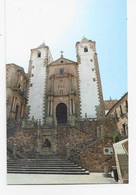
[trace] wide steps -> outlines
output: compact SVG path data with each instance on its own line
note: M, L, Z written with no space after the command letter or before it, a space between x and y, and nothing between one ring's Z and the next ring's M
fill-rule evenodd
M87 175L89 174L89 172L77 165L63 157L64 158L60 158L54 157L53 158L49 157L51 158L33 159L35 158L27 159L16 159L8 160L7 165L7 171L8 173L21 174L62 174Z

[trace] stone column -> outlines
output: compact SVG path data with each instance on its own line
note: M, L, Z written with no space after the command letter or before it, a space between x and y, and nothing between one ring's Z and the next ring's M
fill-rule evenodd
M58 118L54 117L54 126L57 127L57 119Z
M97 138L99 139L101 137L99 127L97 127Z
M73 114L75 114L75 100L73 98Z
M85 113L85 120L89 119L87 117L87 113Z
M38 147L37 148L37 152L41 152L42 144L41 145L40 134L40 129L38 127L37 134L37 143Z
M41 119L39 119L38 123L38 127L41 127Z
M50 110L51 108L50 112L51 116L52 116L53 111L52 113L53 105L53 101L51 100L50 104L51 102Z
M35 123L34 118L34 116L32 116L32 122L31 126L33 129L34 126L34 121Z
M15 111L15 96L14 98L12 107L12 111Z
M105 131L103 127L103 125L101 125L101 138L104 138L105 136Z
M71 114L71 98L70 100L69 106L70 110L70 116Z
M66 155L67 161L70 157L70 150L69 143L67 143L66 146Z
M26 125L26 123L25 119L23 119L22 123L22 127L23 129Z
M47 115L49 116L50 103L50 100L48 100L48 110Z
M103 163L104 167L104 176L107 177L108 177L108 163L106 162Z

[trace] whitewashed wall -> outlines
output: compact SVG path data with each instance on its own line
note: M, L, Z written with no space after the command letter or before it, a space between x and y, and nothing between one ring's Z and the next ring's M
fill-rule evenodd
M97 78L95 70L94 57L94 53L93 49L91 49L89 45L91 44L90 42L86 43L84 43L80 42L77 46L78 55L80 56L80 62L82 62L78 65L79 75L79 85L80 89L81 107L81 116L84 117L85 117L85 112L89 118L96 118L96 107L94 106L98 106L100 103L99 99L97 82ZM84 47L87 46L88 48L88 52L84 52ZM92 68L94 68L94 71L92 71ZM93 78L95 78L95 81L93 81ZM91 59L93 60L91 63Z
M43 123L44 105L44 93L46 88L45 84L46 86L46 67L44 63L46 58L47 58L47 48L40 48L42 49L38 49L32 50L31 58L32 62L32 66L34 66L34 68L32 70L33 77L31 77L30 82L32 85L33 86L29 88L29 95L28 102L28 106L30 106L29 119L33 119L32 118L33 115L35 119L41 119L42 124ZM41 57L39 59L37 56L38 51L42 52L41 53Z

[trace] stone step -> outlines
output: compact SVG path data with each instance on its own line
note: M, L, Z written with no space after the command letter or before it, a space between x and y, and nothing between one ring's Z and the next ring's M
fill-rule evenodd
M76 164L75 164L69 160L63 159L63 160L59 158L49 159L45 158L47 159L16 159L8 160L7 165L7 172L9 173L32 174L84 174L86 175L90 173L85 171L87 170L81 168L81 167Z
M33 159L23 160L25 159L22 159L18 160L8 160L8 162L60 162L58 163L63 162L68 162L66 163L70 162L71 164L71 161L67 160L49 160L51 159L46 160L40 159L42 160Z
M42 166L47 166L45 165L49 166L52 165L56 166L60 165L61 166L75 166L75 164L69 163L7 163L7 165L23 165L21 166L26 165L30 166L29 165L31 166L33 165Z
M66 156L49 156L45 155L47 156L43 155L39 155L37 154L34 156L29 156L28 159L35 159L39 160L50 159L63 160L63 159L67 160Z
M62 165L64 166L58 165L56 166L52 165L46 166L48 165L44 166L40 166L39 168L49 168L47 167L51 168L49 167L54 168L69 168L69 169L73 168L77 169L81 169L81 167L77 165L73 166L68 166ZM32 168L30 167L38 168L38 167L36 164L35 166L29 165L30 166L26 165L8 165L8 168L13 168L11 167L15 168L19 168L17 167L22 168Z
M28 171L28 173L25 169L25 171L8 171L7 173L22 174L60 174L69 175L67 174L74 175L89 175L89 172L88 171L84 172L74 172L76 171L72 172L66 171L68 172L62 171L37 171L39 172L35 171Z
M44 171L58 171L71 172L75 172L73 171L78 172L83 172L86 170L84 169L76 169L70 168L72 169L62 168L41 168L43 169L39 168L38 169L36 168L31 167L31 168L26 169L28 168L8 168L8 171L37 171L35 172Z

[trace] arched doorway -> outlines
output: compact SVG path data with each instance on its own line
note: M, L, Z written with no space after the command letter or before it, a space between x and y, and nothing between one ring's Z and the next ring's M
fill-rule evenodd
M61 103L57 105L56 109L56 113L57 123L60 124L67 123L67 108L66 104L62 103Z

